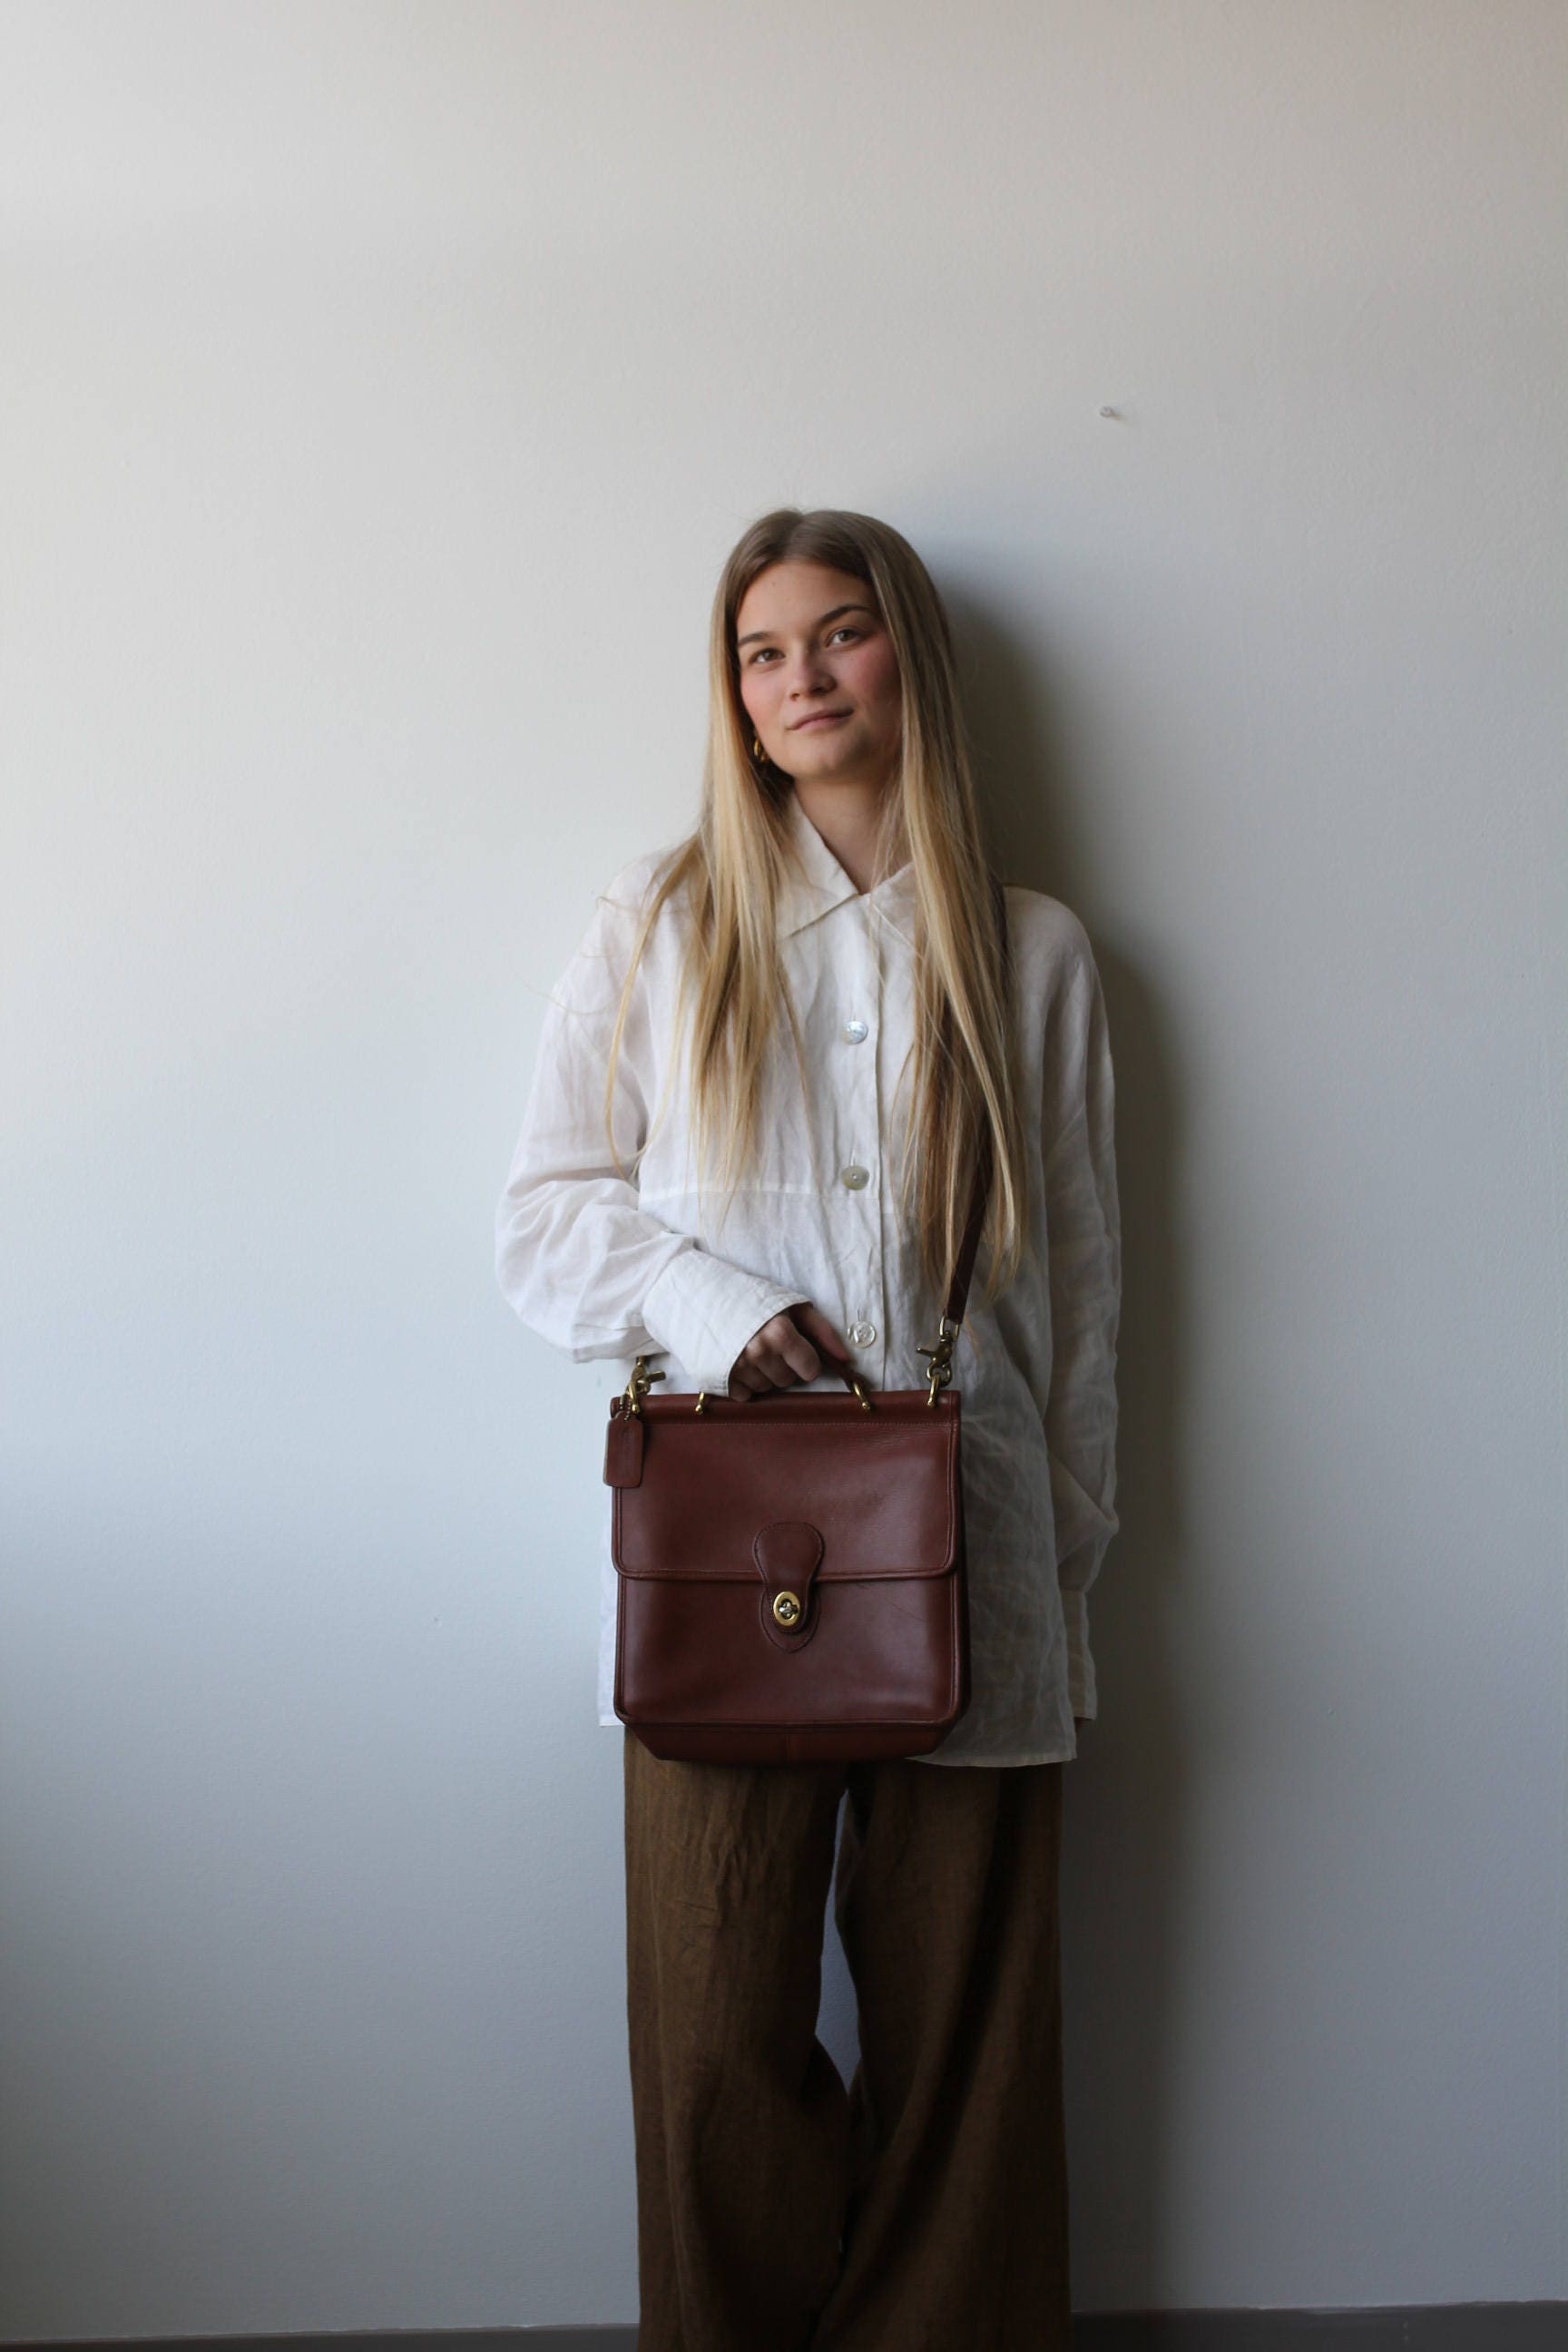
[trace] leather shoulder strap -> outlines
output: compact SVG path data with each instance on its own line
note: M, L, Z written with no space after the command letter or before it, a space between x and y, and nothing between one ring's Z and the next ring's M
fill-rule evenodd
M956 1328L963 1320L994 1162L989 1129L983 1135L967 1222L953 1270L944 1311L947 1319ZM1010 950L1005 890L994 871L989 876L1000 944L1005 998L1010 971Z

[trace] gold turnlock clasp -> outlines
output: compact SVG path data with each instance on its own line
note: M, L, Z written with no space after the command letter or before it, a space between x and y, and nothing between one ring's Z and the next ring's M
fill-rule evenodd
M653 1382L664 1380L667 1376L663 1370L649 1371L646 1357L639 1355L636 1360L633 1370L621 1400L626 1413L641 1416L641 1399L647 1394Z
M793 1628L802 1617L802 1605L797 1594L788 1590L782 1590L775 1596L772 1605L773 1617L783 1627Z
M939 1318L939 1338L934 1347L919 1346L916 1351L931 1357L930 1384L927 1400L928 1405L934 1406L940 1390L950 1384L952 1380L952 1357L960 1328L944 1314Z

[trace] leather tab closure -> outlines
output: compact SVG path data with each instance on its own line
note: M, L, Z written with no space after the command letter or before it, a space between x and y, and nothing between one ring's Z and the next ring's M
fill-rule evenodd
M760 1622L768 1639L781 1650L800 1649L813 1637L819 1612L812 1606L815 1578L824 1554L822 1533L808 1521L786 1520L769 1523L758 1531L752 1547L763 1587L760 1603Z
M646 1426L642 1416L621 1410L622 1401L619 1397L612 1407L607 1433L603 1482L613 1487L630 1488L641 1485Z

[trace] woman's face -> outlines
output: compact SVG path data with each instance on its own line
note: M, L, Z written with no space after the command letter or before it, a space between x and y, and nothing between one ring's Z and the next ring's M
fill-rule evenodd
M740 690L746 711L770 761L791 776L885 785L895 772L901 730L900 678L894 651L865 583L854 576L818 563L791 561L770 565L752 583L738 609L736 633Z

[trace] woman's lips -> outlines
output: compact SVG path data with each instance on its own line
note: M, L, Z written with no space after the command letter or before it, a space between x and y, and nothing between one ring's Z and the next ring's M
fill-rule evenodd
M835 713L817 714L807 719L795 723L792 731L802 731L803 730L820 727L839 722L850 714L835 712Z

